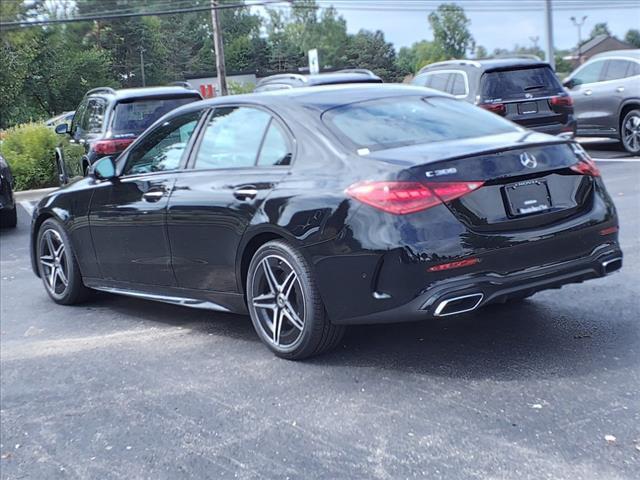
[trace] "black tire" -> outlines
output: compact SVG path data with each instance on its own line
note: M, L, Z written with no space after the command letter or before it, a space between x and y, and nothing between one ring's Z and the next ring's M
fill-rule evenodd
M91 291L83 283L82 277L70 239L61 223L54 219L46 219L39 228L37 239L36 250L39 272L46 290L49 295L57 304L70 305L81 303L89 297ZM62 275L53 273L54 267L66 269ZM51 250L60 252L54 255ZM63 280L63 275L66 279L66 285ZM51 265L51 267L46 266L45 262ZM58 249L62 244L62 250Z
M640 109L633 109L626 113L620 124L620 129L621 143L624 149L629 153L636 155L640 153Z
M15 228L17 225L17 209L15 205L12 209L6 209L0 210L0 227L5 228Z
M283 241L271 241L260 247L251 260L248 271L246 288L248 309L255 329L262 342L279 357L292 360L298 360L317 355L336 346L344 335L345 327L332 324L328 318L311 270L304 256L288 243ZM272 271L276 283L269 282L267 269ZM295 274L289 284L291 273Z

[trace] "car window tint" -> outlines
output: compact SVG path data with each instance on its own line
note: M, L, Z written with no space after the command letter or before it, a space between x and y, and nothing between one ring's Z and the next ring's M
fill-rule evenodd
M423 86L421 87L427 86L427 82L429 78L429 74L422 74L418 75L413 79L411 83L414 85L419 86Z
M604 76L604 80L614 80L618 79L625 78L629 66L629 62L622 60L609 60L607 64L606 72Z
M75 113L72 122L71 129L72 135L81 134L82 132L82 122L86 109L87 103L87 99L80 104Z
M83 119L83 124L84 130L88 133L100 133L102 130L107 101L101 98L93 98L88 102Z
M636 76L636 75L640 75L640 63L634 62L628 62L630 63L628 72L627 73L627 77Z
M482 98L486 101L513 100L554 95L563 90L552 69L545 67L535 67L533 68L522 68L511 70L504 70L485 73L482 77L481 84Z
M114 134L138 134L142 132L167 113L183 105L200 100L199 96L193 95L179 97L153 98L142 98L131 101L121 102L116 105L114 113L114 117L111 128Z
M598 61L590 64L586 65L572 77L573 80L576 85L592 83L597 82L602 80L601 76L605 62L603 61Z
M285 135L283 131L276 121L272 120L265 136L258 160L258 165L265 166L287 165L290 163L292 155Z
M429 79L427 83L427 87L442 91L446 91L446 87L448 78L450 73L434 73L429 75Z
M328 110L323 116L323 120L340 138L357 149L364 148L376 150L440 141L457 140L518 131L518 127L503 118L460 100L438 97L428 98L412 96L408 97L395 97L355 103Z
M268 113L258 109L249 107L222 107L215 110L205 129L196 159L194 168L201 169L239 168L252 166L256 164L259 149L266 129L271 117Z
M463 75L459 73L453 73L450 82L450 86L448 90L450 94L457 95L465 95L467 94Z
M160 171L169 171L179 168L182 157L199 119L201 112L197 111L185 114L167 121L156 127L150 132L136 145L132 149L129 154L124 174L139 174Z

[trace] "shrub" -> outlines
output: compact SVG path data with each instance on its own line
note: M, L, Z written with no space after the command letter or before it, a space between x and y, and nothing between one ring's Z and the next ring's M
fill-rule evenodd
M60 137L52 130L41 124L29 123L10 128L5 132L3 141L0 147L0 152L10 166L16 181L16 189L20 190L47 187L57 185L57 169L55 163L55 148L60 142Z

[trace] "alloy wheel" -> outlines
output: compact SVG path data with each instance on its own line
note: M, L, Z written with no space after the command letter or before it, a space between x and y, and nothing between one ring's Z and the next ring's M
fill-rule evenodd
M640 115L631 115L625 120L623 128L623 132L622 132L625 145L630 150L634 152L640 151Z
M258 265L253 279L251 303L255 310L259 325L268 341L280 349L288 349L294 347L301 339L305 323L304 298L304 292L297 274L289 262L279 255L271 254L263 258Z
M45 284L51 293L57 296L63 295L68 287L69 279L65 245L61 236L56 230L48 229L41 236L39 252L39 260L41 267L41 273Z

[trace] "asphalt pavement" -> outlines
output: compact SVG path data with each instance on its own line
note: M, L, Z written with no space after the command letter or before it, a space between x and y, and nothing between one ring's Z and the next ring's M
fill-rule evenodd
M195 479L392 479L417 478L470 479L638 479L640 473L640 160L621 162L614 159L633 160L620 151L595 146L603 176L620 212L624 268L609 277L538 294L519 304L489 307L470 316L417 323L352 327L338 350L298 364L275 358L258 340L247 317L213 313L103 294L82 307L55 306L30 268L28 254L28 214L21 208L17 230L0 232L0 478L5 479Z

